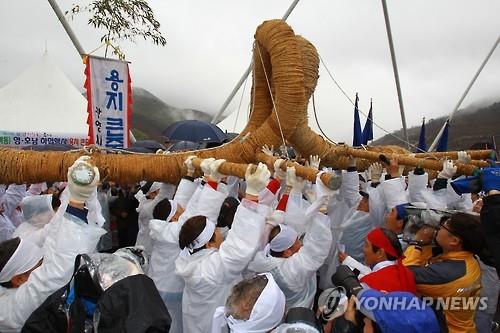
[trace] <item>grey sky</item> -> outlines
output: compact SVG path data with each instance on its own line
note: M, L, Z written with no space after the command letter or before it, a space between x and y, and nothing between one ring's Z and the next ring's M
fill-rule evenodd
M256 28L263 20L281 17L292 1L279 0L232 0L192 1L150 0L167 42L166 47L159 47L140 40L137 44L120 44L131 64L132 85L146 88L169 104L182 108L192 108L214 113L218 110L250 62L253 37ZM447 114L451 111L468 83L500 33L500 0L421 0L417 1L387 0L399 68L408 126L418 125L424 115L428 119ZM288 21L296 33L310 40L316 47L335 78L352 98L357 91L360 96L360 108L367 111L370 98L374 98L374 119L386 129L392 131L401 127L396 91L393 77L381 3L377 0L301 0ZM50 55L78 88L82 89L84 79L82 62L47 2L38 0L0 1L0 87L12 80L41 56L47 43ZM315 96L318 116L323 129L334 140L352 142L352 106L335 86L321 65L320 78ZM476 102L500 100L500 50L497 49L465 101L464 106ZM99 37L101 33L86 25L86 16L76 18L71 24L85 50L89 52L99 46ZM232 132L241 94L241 90L227 111L236 111L221 124L223 128ZM250 81L244 96L236 131L243 129L248 108ZM67 10L76 1L58 0L59 5ZM375 138L385 133L375 127ZM314 118L310 112L310 126L315 129Z

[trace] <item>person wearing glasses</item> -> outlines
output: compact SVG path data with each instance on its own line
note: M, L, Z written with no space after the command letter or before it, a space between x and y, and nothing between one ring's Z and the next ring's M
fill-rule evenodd
M479 297L481 286L481 268L474 254L481 255L484 248L484 239L478 217L465 213L460 212L452 214L449 218L442 221L438 231L430 227L424 227L418 232L416 237L417 241L411 243L405 252L406 259L405 263L413 273L415 279L417 292L421 296L432 298L435 311L443 331L452 332L476 332L474 320L475 311L480 307ZM433 257L423 254L431 252L422 250L431 243L434 238L443 253Z

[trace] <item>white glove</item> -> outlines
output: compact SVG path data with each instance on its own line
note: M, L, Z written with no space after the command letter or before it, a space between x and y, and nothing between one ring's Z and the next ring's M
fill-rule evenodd
M209 165L210 173L209 177L214 180L218 182L220 182L221 179L225 177L226 176L218 172L218 167L219 169L220 165L226 161L225 159L218 159L214 161Z
M278 225L279 224L284 223L284 214L286 213L280 210L274 210L266 219L266 223L274 227Z
M300 177L297 177L295 167L291 166L293 167L287 167L286 178L286 186L287 186L291 187L293 191L300 193L302 193L302 191L305 185L305 180Z
M202 170L205 176L209 177L211 171L210 170L210 165L214 160L215 162L215 158L206 158L208 159L203 159L200 165L200 167Z
M320 155L310 155L309 157L310 167L315 168L313 169L319 170L320 163L321 159L319 156Z
M364 173L365 173L366 179L365 177L366 181L366 182L370 181L372 177L371 175L371 171L370 167L366 169Z
M267 155L272 157L274 154L274 146L269 147L266 145L268 144L264 145L261 149L262 152Z
M304 191L304 194L306 198L309 202L310 203L314 203L312 202L316 201L316 192L313 188L309 188Z
M455 167L452 160L445 160L443 163L443 167L441 171L438 174L438 178L440 178L451 179L455 174L457 170L457 169L456 165Z
M267 185L270 176L270 172L265 164L259 162L259 163L254 173L251 172L252 165L250 164L247 168L245 176L246 184L247 184L246 189L246 194L254 196L258 196L260 191L264 189Z
M86 202L92 195L96 193L97 188L97 184L100 180L100 176L98 168L92 164L91 158L88 156L82 156L76 160L72 166L68 168L67 179L68 177L68 185L70 193L70 200L75 202L82 203Z
M459 151L458 154L458 162L461 163L465 164L469 164L472 160L471 156L464 151Z
M383 170L382 166L380 163L376 162L376 163L371 164L369 168L368 167L368 171L370 174L372 183L375 183L380 182L380 178Z
M286 172L284 171L280 168L281 164L286 160L282 159L277 159L274 163L274 175L278 180L282 180L286 178Z
M193 159L197 157L195 155L191 155L184 161L184 165L186 166L188 174L194 174L195 170L195 168L193 164Z
M327 207L330 197L328 196L322 196L313 202L307 209L305 213L305 216L309 218L313 216L314 216L315 213L319 212L326 213Z

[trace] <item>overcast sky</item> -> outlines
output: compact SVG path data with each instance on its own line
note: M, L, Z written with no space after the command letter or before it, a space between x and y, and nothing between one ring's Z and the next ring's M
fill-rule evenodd
M168 42L164 48L140 40L137 44L120 43L130 63L133 85L145 88L169 104L181 108L195 108L212 114L218 110L250 62L253 37L256 27L265 19L280 18L292 2L281 0L229 0L193 1L151 0L150 4L162 25L161 30ZM387 0L388 4L408 126L418 125L424 116L428 119L448 114L453 108L500 33L500 0L421 0L417 1ZM381 3L377 0L301 0L288 20L294 31L312 42L337 81L350 96L359 93L361 110L368 110L370 98L374 100L374 119L387 130L392 131L401 128L399 109ZM0 87L9 82L40 58L47 46L49 53L78 89L82 90L84 79L82 62L47 1L35 0L0 1ZM320 77L315 95L318 118L327 135L334 140L352 142L352 106L330 79L324 67L320 66ZM473 103L500 100L500 50L497 49L464 102L464 107ZM86 25L87 16L80 16L70 23L87 53L100 45L99 38L103 33ZM232 132L241 95L241 89L226 112L234 112L220 126ZM244 127L248 108L250 81L244 94L236 131ZM79 0L58 0L63 11ZM381 129L375 128L375 138L385 134ZM310 125L315 130L314 117L310 111ZM361 116L362 125L366 118Z

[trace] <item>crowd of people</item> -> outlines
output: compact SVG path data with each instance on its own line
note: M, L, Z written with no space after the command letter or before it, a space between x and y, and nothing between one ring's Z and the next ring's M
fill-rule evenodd
M318 171L316 181L310 182L298 176L294 167L282 170L283 159L279 157L271 168L261 163L249 166L243 179L222 174L218 169L226 160L202 159L202 177L197 178L192 155L185 160L186 175L176 184L144 181L139 184L117 184L100 181L99 171L89 156L82 156L68 170L67 182L53 183L0 185L0 332L172 332L176 333L267 332L494 332L500 285L500 167L496 165L482 169L478 181L472 185L469 178L457 177L453 161L444 159L442 171L433 179L420 166L409 172L394 159L373 163L365 172L358 172L355 159L351 157L346 171L322 167L318 156L295 160ZM459 163L470 163L470 156L460 151ZM320 177L328 172L334 180L325 185ZM265 154L274 155L273 151L263 146Z

